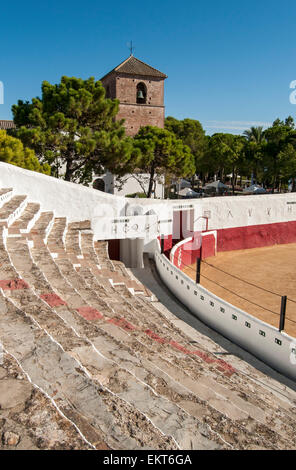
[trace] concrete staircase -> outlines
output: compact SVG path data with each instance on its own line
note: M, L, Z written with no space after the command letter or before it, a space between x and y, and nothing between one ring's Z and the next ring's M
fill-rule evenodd
M230 359L226 362L212 354L201 344L197 344L153 305L151 292L133 278L123 264L109 260L106 241L94 241L89 220L69 224L66 217L56 218L52 212L41 212L38 202L29 202L25 196L15 196L10 188L0 190L0 339L5 352L5 360L13 362L44 400L46 409L54 406L61 420L70 427L65 436L65 449L73 437L74 448L140 449L295 449L296 394L292 391L281 397L235 368ZM32 435L32 445L38 447L38 440Z

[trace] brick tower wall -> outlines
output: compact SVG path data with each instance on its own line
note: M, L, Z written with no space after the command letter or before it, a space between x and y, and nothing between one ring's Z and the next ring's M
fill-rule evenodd
M129 76L117 73L113 73L102 79L102 83L106 90L109 86L109 97L113 99L116 98L120 101L119 111L116 120L125 119L124 127L125 125L127 135L131 136L135 135L142 126L149 125L164 128L164 80L159 78L140 76ZM140 82L145 83L147 90L147 99L146 104L137 104L137 86Z
M133 136L139 131L140 127L146 126L148 125L157 127L162 128L164 127L164 107L156 107L141 105L133 105L121 104L119 111L116 117L116 120L125 119L124 125L126 129L126 135Z

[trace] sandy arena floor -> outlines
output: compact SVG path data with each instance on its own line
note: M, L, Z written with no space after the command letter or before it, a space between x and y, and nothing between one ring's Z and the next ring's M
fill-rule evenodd
M271 324L278 328L281 302L281 296L286 295L295 302L287 301L285 332L296 338L296 243L267 247L218 253L217 256L209 258L202 263L201 274L201 284L223 299L266 322ZM226 272L280 295L277 296L247 284L206 264L206 262ZM196 264L189 267L184 268L184 272L195 280ZM244 300L236 295L246 298ZM225 289L231 289L232 293ZM215 281L219 286L211 281Z

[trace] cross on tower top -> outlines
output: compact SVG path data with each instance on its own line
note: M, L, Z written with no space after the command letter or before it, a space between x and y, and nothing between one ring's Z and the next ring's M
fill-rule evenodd
M130 50L130 56L133 56L133 52L135 48L133 46L132 40L131 40L128 46Z

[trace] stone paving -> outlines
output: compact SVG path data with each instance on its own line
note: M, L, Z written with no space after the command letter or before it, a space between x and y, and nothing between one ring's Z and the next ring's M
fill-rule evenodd
M247 363L243 374L231 358L221 359L208 350L205 342L194 339L171 318L154 305L152 293L131 275L123 264L109 260L106 241L94 241L89 220L69 224L66 217L55 218L53 212L43 212L38 203L28 202L24 196L15 196L10 188L0 191L0 214L2 222L0 226L0 341L4 349L4 369L0 368L0 418L3 448L44 448L144 449L295 449L296 394L292 389L283 397L276 395L267 387L252 379L252 371ZM25 415L14 428L15 413L6 411L14 408L13 393L9 404L11 385L22 403L29 402ZM10 369L17 370L24 380L22 386L13 384ZM41 402L43 411L48 412L46 421L39 417ZM36 430L31 430L31 421L36 422ZM7 196L1 203L1 195Z

